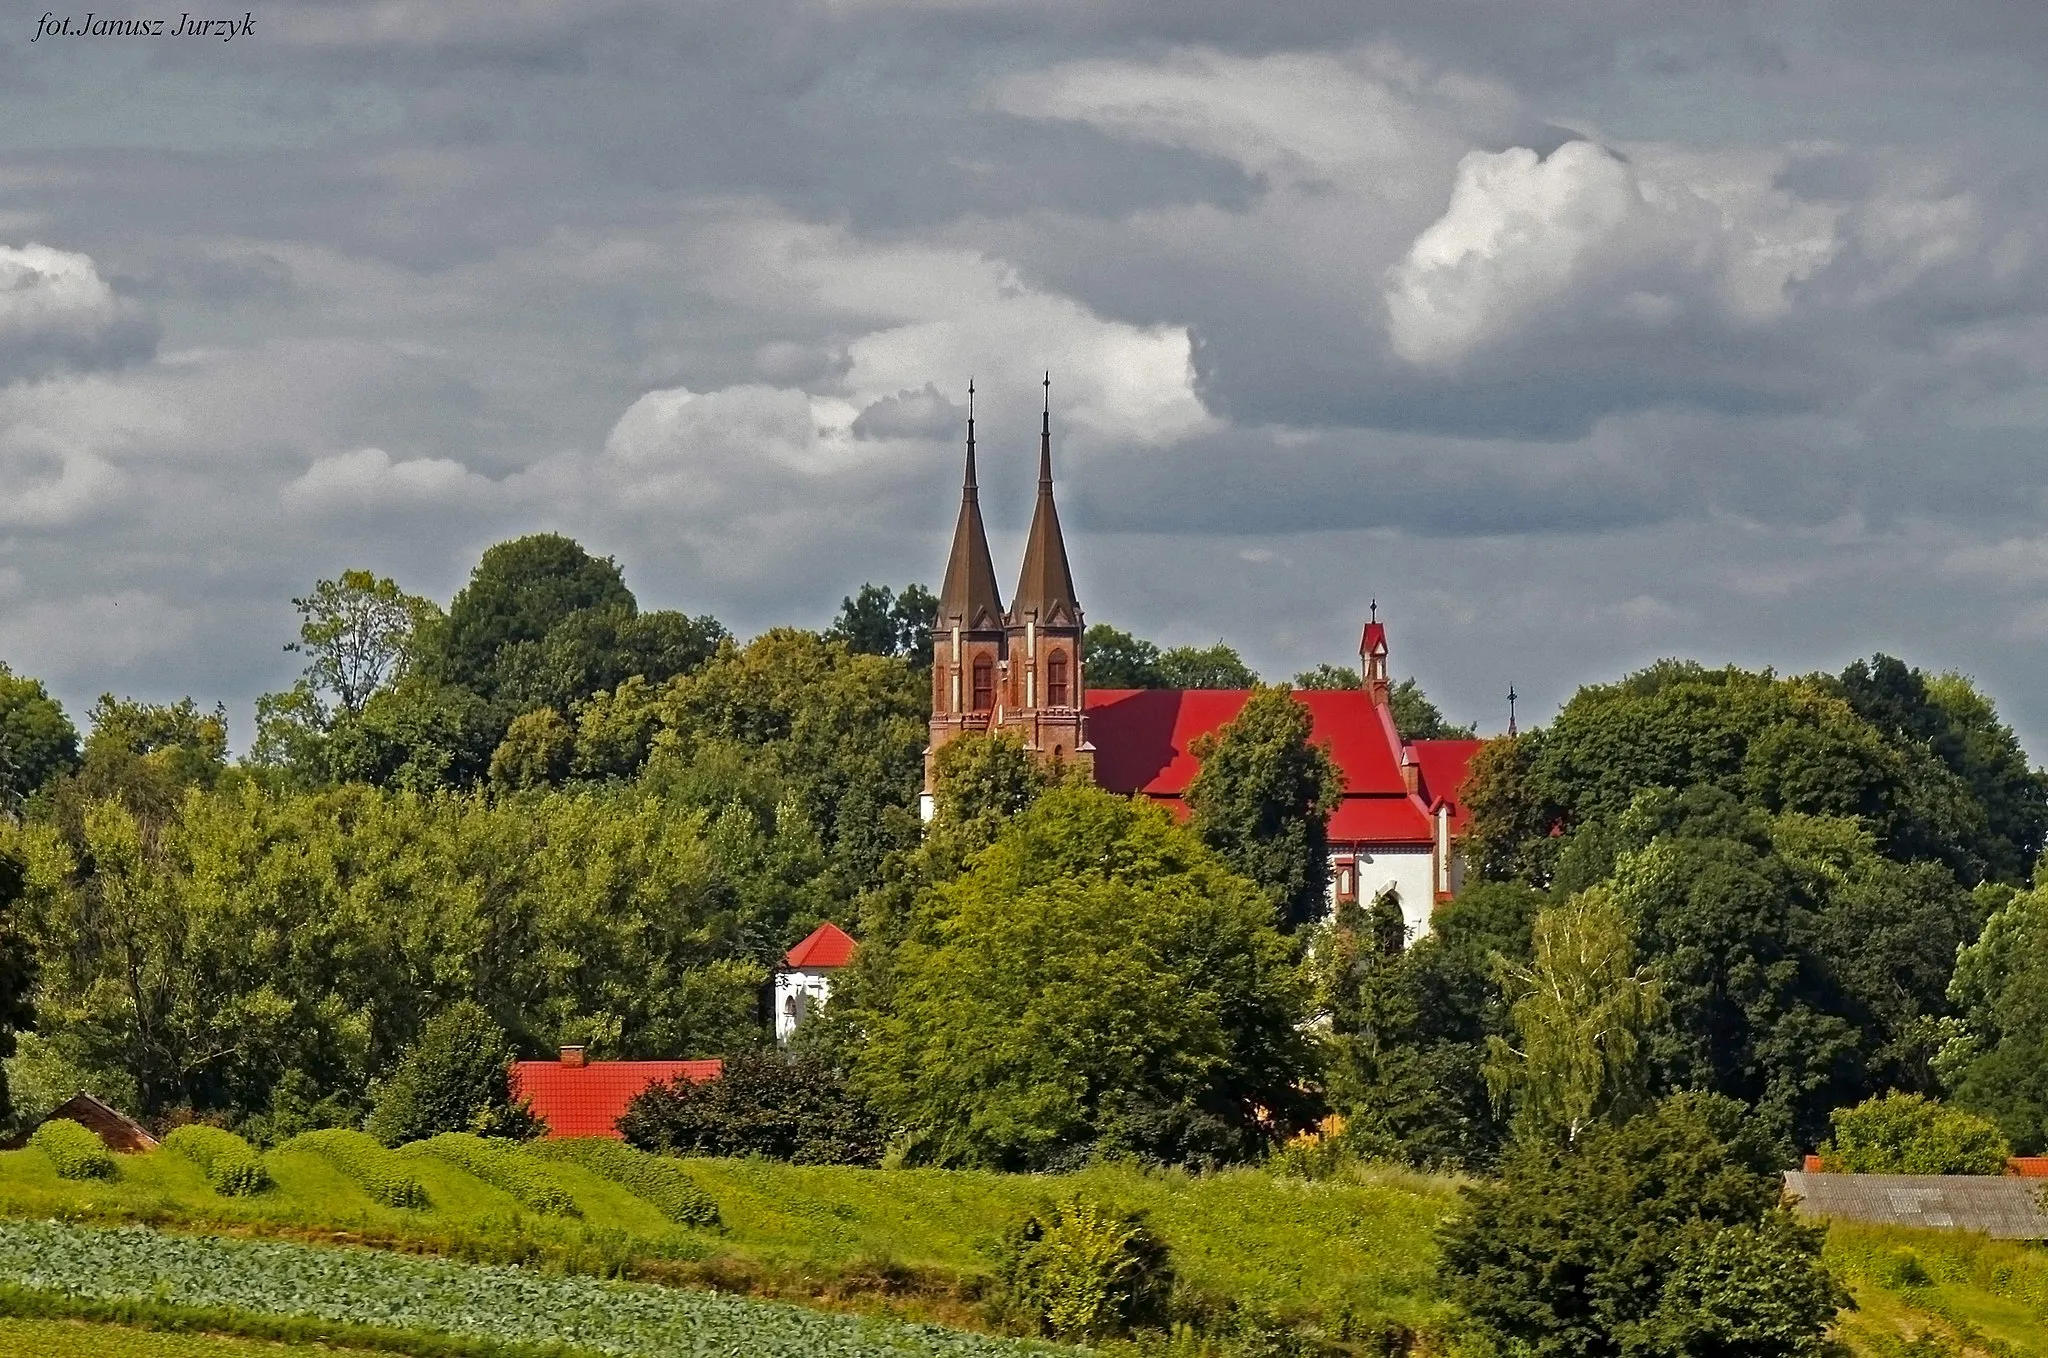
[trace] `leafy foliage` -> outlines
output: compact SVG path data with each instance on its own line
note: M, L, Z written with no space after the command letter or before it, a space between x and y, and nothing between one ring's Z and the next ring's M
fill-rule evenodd
M1958 1031L1939 1053L1938 1064L1957 1105L1990 1118L2021 1154L2036 1154L2048 1149L2048 887L2038 887L2013 896L1989 916L1980 936L1957 957L1949 992L1959 1014Z
M1819 1355L1825 1353L1824 1329L1847 1297L1819 1260L1823 1232L1796 1225L1777 1204L1779 1189L1767 1145L1744 1127L1740 1105L1711 1096L1680 1095L1621 1125L1596 1126L1570 1148L1528 1142L1508 1156L1501 1179L1467 1186L1464 1211L1441 1234L1449 1287L1482 1335L1511 1351L1565 1358L1644 1353L1691 1354Z
M760 1051L729 1056L720 1077L699 1083L685 1077L649 1088L633 1099L618 1127L631 1145L669 1155L762 1156L804 1164L878 1164L887 1146L888 1132L882 1120L864 1099L849 1089L842 1074L818 1054Z
M40 680L17 674L0 662L0 808L18 808L57 775L76 768L79 750L77 730Z
M284 648L307 656L305 679L317 695L351 714L360 714L371 696L403 676L412 663L415 639L422 629L440 617L440 611L431 601L404 593L393 580L353 568L336 579L319 581L309 595L292 601L301 618L298 640Z
M60 1178L75 1180L112 1178L116 1172L116 1162L98 1136L75 1120L59 1118L45 1121L30 1136L29 1145L47 1156Z
M853 653L903 657L920 670L929 666L932 649L932 631L939 601L924 585L914 583L906 586L900 595L870 583L862 586L857 596L843 599L840 613L825 634L828 639L843 642Z
M1993 1123L1962 1110L1948 1108L1921 1095L1893 1093L1832 1113L1833 1138L1819 1148L1823 1167L1828 1172L1937 1175L1964 1174L1992 1175L2004 1172L2011 1148Z
M1258 675L1247 666L1234 648L1220 640L1208 647L1183 646L1168 648L1160 653L1158 671L1162 687L1173 689L1249 689L1259 684Z
M1153 689L1170 687L1160 667L1161 652L1158 646L1107 624L1099 623L1089 626L1083 636L1082 651L1084 669L1089 687L1101 689Z
M388 1079L377 1086L367 1127L373 1137L388 1146L456 1132L518 1137L532 1133L534 1120L523 1104L514 1105L509 1088L509 1069L514 1053L504 1030L478 1005L465 999L428 1018L417 1042L407 1050Z
M404 1146L399 1154L436 1157L509 1194L520 1204L543 1215L565 1217L581 1216L581 1211L574 1198L544 1166L529 1159L508 1143L490 1140L465 1132L445 1132Z
M243 1196L262 1191L271 1186L271 1179L255 1149L234 1132L205 1124L194 1123L175 1128L161 1142L162 1150L189 1160L199 1168L214 1191L225 1196Z
M1342 795L1344 779L1325 749L1311 742L1311 716L1286 688L1258 687L1236 717L1219 732L1203 733L1190 748L1202 765L1186 793L1193 830L1230 865L1269 892L1284 925L1296 928L1323 913L1328 885L1328 822Z
M998 1305L1008 1318L1041 1333L1067 1341L1090 1342L1163 1326L1173 1288L1173 1272L1167 1249L1149 1230L1141 1217L1071 1194L1024 1218L1006 1235L997 1255Z
M341 1250L280 1243L88 1228L49 1222L0 1223L0 1280L77 1298L230 1309L243 1315L303 1317L333 1324L332 1336L345 1343L352 1325L387 1335L444 1335L548 1348L556 1346L642 1358L709 1358L738 1352L768 1358L985 1358L1045 1351L1023 1341L837 1315L703 1291L625 1283L365 1250Z
M525 1153L545 1159L557 1159L575 1164L620 1185L661 1212L669 1221L688 1226L716 1226L720 1220L716 1202L672 1159L650 1154L605 1137L543 1139L528 1146Z
M1309 1054L1297 1025L1305 997L1265 897L1161 811L1080 786L1054 789L1012 820L964 873L930 893L893 961L895 986L885 1006L868 1018L870 1035L854 1071L856 1087L918 1137L918 1153L939 1161L1026 1169L1068 1162L1091 1153L1121 1152L1177 1163L1228 1162L1257 1154L1267 1137L1266 1115L1286 1121L1299 1106Z
M987 846L1008 819L1025 809L1052 783L1050 771L1025 749L1021 737L1012 732L968 733L948 742L936 754L933 780L937 831L952 838L963 853Z
M396 1208L424 1208L430 1205L426 1190L397 1155L368 1134L351 1129L331 1128L303 1133L286 1143L282 1149L304 1151L320 1156L379 1203Z

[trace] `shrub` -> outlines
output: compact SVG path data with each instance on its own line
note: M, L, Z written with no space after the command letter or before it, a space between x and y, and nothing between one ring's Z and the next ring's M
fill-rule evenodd
M77 1180L114 1177L116 1170L115 1161L98 1136L72 1119L54 1119L39 1125L29 1138L29 1144L44 1154L51 1161L60 1179Z
M455 1165L479 1179L507 1193L523 1205L544 1215L581 1216L580 1210L569 1192L542 1166L523 1156L519 1150L502 1142L494 1142L472 1134L450 1132L405 1146L401 1153L431 1155Z
M1166 1247L1148 1230L1138 1214L1119 1211L1073 1195L1027 1217L1007 1234L998 1254L996 1306L1008 1319L1059 1339L1080 1342L1097 1340L1163 1324L1173 1288L1173 1274Z
M621 1186L659 1210L669 1221L688 1226L714 1226L720 1219L716 1203L675 1161L648 1153L610 1139L593 1137L538 1141L527 1148L528 1154L570 1162Z
M757 1052L728 1057L721 1077L698 1084L685 1078L649 1088L633 1100L617 1125L627 1141L643 1149L671 1155L692 1154L734 1157L756 1155L803 1164L878 1164L889 1140L883 1122L867 1103L849 1090L841 1074L819 1055Z
M473 1002L461 1001L433 1016L388 1078L373 1087L373 1106L366 1130L389 1147L449 1131L525 1138L536 1130L535 1120L523 1101L515 1105L510 1097L509 1067L514 1055L504 1030Z
M196 1123L180 1127L170 1133L162 1143L163 1149L191 1161L200 1168L214 1191L227 1196L246 1196L270 1187L271 1180L257 1152L241 1137L222 1128Z
M430 1205L425 1189L394 1153L364 1132L348 1129L327 1129L303 1133L285 1144L284 1149L306 1151L319 1156L377 1201L394 1208L424 1208Z
M1341 1115L1333 1114L1322 1118L1315 1128L1298 1133L1286 1141L1274 1154L1270 1162L1272 1169L1279 1174L1311 1180L1329 1179L1355 1159L1346 1138L1347 1120Z
M1988 1120L1916 1094L1891 1093L1830 1114L1834 1137L1820 1147L1822 1167L1829 1172L1885 1174L2002 1174L2011 1149L1999 1129Z

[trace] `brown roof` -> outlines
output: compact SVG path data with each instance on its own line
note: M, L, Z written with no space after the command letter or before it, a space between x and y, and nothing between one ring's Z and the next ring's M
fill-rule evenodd
M1004 614L982 518L979 509L972 416L970 412L962 504L938 604L937 625L942 630L956 625L968 631L1001 628Z
M1796 1200L1796 1211L1805 1216L1879 1224L1978 1231L1999 1239L2048 1239L2048 1215L2041 1206L2042 1187L2037 1179L2009 1176L1831 1174L1792 1171L1784 1175L1787 1194Z
M17 1149L27 1144L28 1135L38 1126L51 1120L67 1119L78 1123L94 1133L109 1150L124 1153L139 1153L155 1149L159 1143L141 1124L88 1093L80 1092L47 1113L35 1123L4 1143L5 1149Z
M1038 495L1011 614L1013 626L1034 618L1042 625L1078 627L1081 618L1054 501L1050 454L1049 402L1042 421Z

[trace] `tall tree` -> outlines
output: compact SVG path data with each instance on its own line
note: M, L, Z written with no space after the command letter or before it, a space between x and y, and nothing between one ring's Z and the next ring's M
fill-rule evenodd
M1960 1021L1960 1032L1942 1049L1937 1063L1957 1105L1991 1118L2021 1154L2048 1152L2048 884L2013 896L1989 917L1979 938L1958 955L1950 990Z
M1187 793L1192 828L1231 865L1267 891L1285 925L1292 928L1315 918L1324 911L1328 878L1328 822L1342 795L1342 776L1326 751L1311 741L1311 715L1283 686L1256 688L1236 718L1220 731L1199 737L1190 750L1202 764Z
M35 1017L33 998L38 969L32 942L24 933L16 911L25 886L24 866L13 858L0 853L0 1059L15 1055L17 1034L31 1026ZM13 1109L4 1067L0 1067L0 1125L12 1121Z
M1595 887L1541 912L1534 923L1532 960L1524 965L1502 957L1497 972L1503 991L1512 999L1513 1038L1492 1037L1485 1077L1497 1101L1514 1105L1517 1125L1524 1136L1573 1143L1600 1121L1622 1121L1636 1109L1648 1088L1643 1037L1664 1009L1660 984L1636 964L1635 943L1627 917L1606 889Z
M840 612L826 634L827 638L844 642L853 653L905 657L920 669L930 665L931 635L938 606L936 597L923 584L911 583L899 595L886 587L865 583L856 596L843 598Z
M1425 694L1416 680L1411 677L1394 684L1389 694L1389 704L1393 712L1397 729L1407 740L1472 739L1477 732L1470 726L1456 725L1447 721L1439 708Z
M1089 687L1100 689L1155 689L1169 686L1160 668L1161 652L1156 645L1106 624L1098 623L1088 627L1083 639L1083 661Z
M76 768L79 747L77 732L57 701L51 697L40 680L18 675L0 662L0 811L15 809L57 775Z
M1025 749L1021 738L1013 733L997 732L984 735L971 733L946 744L936 755L934 795L937 827L950 835L963 852L978 849L993 841L1006 821L1029 806L1051 783L1047 770Z
M317 692L345 712L359 715L370 696L401 678L412 662L414 641L421 628L440 616L440 611L430 600L405 593L389 578L379 577L369 570L349 569L336 579L318 581L310 594L292 601L301 618L298 640L284 647L307 657L305 676Z
M1308 1059L1298 975L1262 895L1162 811L1080 785L1052 789L1011 821L965 873L928 894L910 937L895 950L893 990L886 1008L870 1018L855 1085L899 1122L917 1131L922 1154L941 1162L1027 1169L1071 1164L1092 1153L1121 1152L1176 1164L1240 1160L1261 1151L1275 1114L1283 1123L1299 1108Z
M468 582L451 603L445 621L432 629L422 648L421 665L430 677L461 686L489 699L495 699L527 659L516 648L541 648L556 627L578 613L607 610L626 617L638 610L615 561L595 558L571 538L543 533L514 539L487 548Z
M1259 683L1257 674L1246 665L1234 648L1219 640L1209 647L1182 646L1170 648L1161 653L1158 664L1162 687L1182 689L1244 689L1253 687Z

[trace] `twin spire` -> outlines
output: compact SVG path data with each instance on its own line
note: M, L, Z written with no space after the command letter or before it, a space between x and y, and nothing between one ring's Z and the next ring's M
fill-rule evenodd
M1042 416L1038 492L1018 584L1009 613L1003 611L978 503L975 462L973 384L970 380L966 464L961 511L939 601L939 626L959 625L966 630L983 630L1035 620L1042 626L1077 627L1081 618L1054 501L1050 441L1050 373L1045 378L1046 397Z

